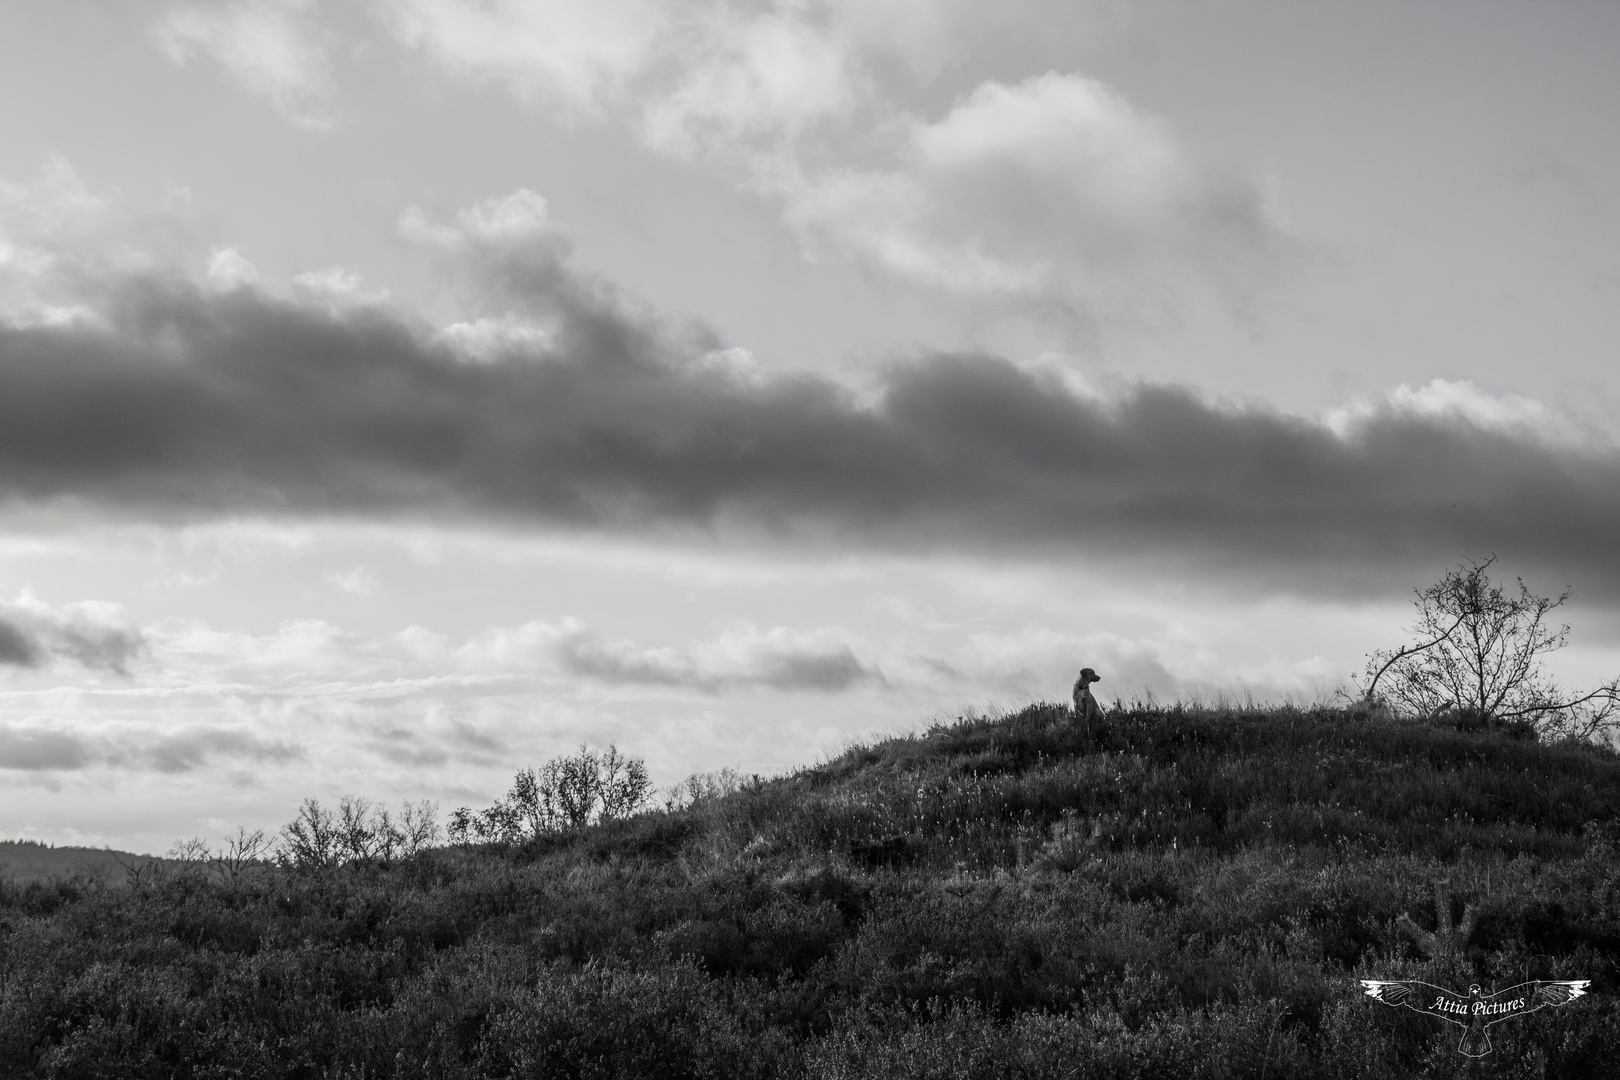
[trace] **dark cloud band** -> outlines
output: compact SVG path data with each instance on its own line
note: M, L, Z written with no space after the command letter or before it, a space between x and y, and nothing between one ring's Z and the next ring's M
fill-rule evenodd
M1620 454L1392 406L1365 414L1343 431L1265 408L1213 405L1182 386L1141 385L1112 400L1090 399L992 356L928 356L890 369L872 405L820 377L749 379L701 362L650 323L578 290L551 298L551 343L473 362L433 334L386 309L318 310L243 289L221 295L147 281L124 288L102 326L0 328L0 496L18 501L87 500L145 513L287 512L464 515L610 529L723 526L783 539L906 550L948 550L1175 560L1198 569L1336 589L1368 568L1432 567L1486 551L1578 581L1580 592L1620 598L1612 538L1620 534Z

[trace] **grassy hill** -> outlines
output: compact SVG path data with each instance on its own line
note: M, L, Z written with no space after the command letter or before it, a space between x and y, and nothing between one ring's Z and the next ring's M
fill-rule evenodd
M730 795L513 845L438 848L396 863L301 872L264 867L229 879L175 866L132 889L54 878L0 890L0 1074L75 1077L1260 1077L1599 1077L1620 1071L1620 1011L1613 996L1620 953L1620 760L1610 751L1328 711L1117 711L1097 739L1082 736L1057 706L1037 706L1005 718L962 722L860 748L784 778L750 782ZM1536 978L1592 978L1589 997L1490 1029L1496 1052L1476 1063L1455 1053L1461 1029L1362 997L1356 977L1417 977L1458 988Z

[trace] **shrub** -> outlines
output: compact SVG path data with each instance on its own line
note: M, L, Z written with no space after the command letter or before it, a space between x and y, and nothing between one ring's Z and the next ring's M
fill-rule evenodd
M630 816L646 804L653 789L643 761L625 757L611 744L601 753L582 745L578 754L556 758L538 768L519 771L507 796L479 813L460 807L451 816L450 833L452 841L464 845L473 839L502 844L517 843Z

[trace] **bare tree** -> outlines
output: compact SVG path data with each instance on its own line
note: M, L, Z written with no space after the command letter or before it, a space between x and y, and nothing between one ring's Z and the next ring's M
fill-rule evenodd
M300 869L322 869L338 865L342 858L343 838L337 819L312 796L303 801L295 819L282 827L277 855L281 863Z
M648 799L652 790L652 785L643 760L624 757L611 742L599 758L600 780L600 817L604 820L626 817L638 810Z
M115 851L113 857L125 871L128 888L138 891L152 885L160 875L163 865L162 859L145 856L131 856L127 859Z
M386 866L405 853L406 836L403 830L384 806L378 805L373 812L372 829L375 837L374 846L377 859Z
M250 869L263 861L270 848L270 841L262 830L249 831L243 826L238 826L235 836L227 837L222 846L211 858L226 880L235 882Z
M1493 582L1488 573L1496 557L1465 562L1416 595L1417 617L1410 631L1419 643L1368 655L1364 700L1384 703L1399 712L1431 716L1452 712L1488 726L1518 722L1549 736L1590 738L1620 726L1620 678L1583 695L1568 694L1541 671L1543 657L1567 645L1568 624L1554 626L1549 616L1571 597L1567 588L1554 599L1535 594L1519 578L1516 591Z
M526 826L529 835L536 836L557 830L562 820L562 813L559 801L559 763L553 759L537 770L532 768L520 771L515 777L513 786L507 798Z
M464 806L453 811L449 821L449 839L463 848L475 840L492 843L515 843L633 814L646 804L653 788L643 760L623 756L612 743L601 753L582 745L577 755L560 757L516 774L511 791L487 808L476 813Z
M558 804L564 824L571 828L579 828L590 822L600 797L602 786L600 758L587 747L582 744L579 755L558 759L557 790Z
M362 796L345 795L340 798L338 817L338 842L342 853L341 862L367 863L381 856L384 840L376 818L376 810L370 800Z
M296 818L281 829L276 855L282 864L302 869L318 869L344 865L389 864L400 858L413 856L441 838L437 803L425 799L417 803L405 802L397 820L385 806L362 796L344 795L335 814L324 808L313 798L305 799ZM460 823L463 835L474 825L470 819ZM263 847L254 850L251 857L258 857ZM454 839L456 825L453 817L452 828Z
M436 801L423 799L413 804L408 800L403 803L399 826L403 855L409 859L438 841L442 835L438 819L438 805Z
M508 801L497 799L493 805L473 817L471 822L472 830L479 840L495 843L515 843L523 838L523 819L520 811Z
M708 773L694 773L672 786L663 793L663 809L671 812L689 808L709 800L722 798L740 790L743 782L743 774L730 766Z
M200 867L209 861L210 855L207 843L200 836L188 839L176 840L164 857L178 867L185 868Z
M470 846L475 835L474 823L476 816L470 807L463 806L453 810L448 818L446 830L448 842L465 849Z

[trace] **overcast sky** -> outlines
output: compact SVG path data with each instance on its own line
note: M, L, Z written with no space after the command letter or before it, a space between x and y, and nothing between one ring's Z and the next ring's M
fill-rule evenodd
M726 766L768 773L811 762L861 736L1034 700L1063 700L1079 666L1100 671L1099 697L1320 699L1346 683L1368 651L1402 642L1412 589L1485 554L1544 594L1572 587L1573 642L1555 672L1574 685L1620 671L1620 130L1620 6L1604 3L931 0L129 0L32 0L0 6L0 835L163 851L175 838L284 823L305 795L487 805L520 769L591 741L644 757L659 783Z

